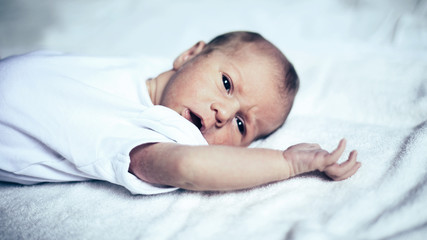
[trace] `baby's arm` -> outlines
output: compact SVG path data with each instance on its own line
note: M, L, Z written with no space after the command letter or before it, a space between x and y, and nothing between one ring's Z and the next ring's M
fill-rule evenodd
M341 141L337 149L330 153L313 144L299 144L291 147L284 151L258 148L248 148L224 146L189 146L170 143L158 143L141 145L131 152L131 162L129 171L141 179L150 183L168 185L193 190L234 190L248 188L276 181L280 181L299 174L316 170L324 171L330 177L335 180L342 180L354 174L360 166L356 161L356 154L353 150L348 160L341 164L336 163L344 150L346 141Z

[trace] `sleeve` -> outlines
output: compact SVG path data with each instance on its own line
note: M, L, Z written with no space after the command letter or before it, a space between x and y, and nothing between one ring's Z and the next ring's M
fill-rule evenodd
M206 141L196 127L174 111L162 106L154 106L144 110L133 123L120 123L115 126L110 128L98 141L96 161L88 165L82 165L78 167L81 171L94 176L100 179L108 181L125 187L134 194L156 194L176 190L177 188L158 186L144 182L128 172L130 161L129 152L136 146L147 143L160 142L175 142L180 144L193 145L207 145Z

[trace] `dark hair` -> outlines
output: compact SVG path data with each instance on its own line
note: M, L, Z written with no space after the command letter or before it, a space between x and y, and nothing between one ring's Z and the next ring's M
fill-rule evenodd
M293 65L278 48L258 33L245 31L236 31L223 34L216 37L207 43L201 54L208 54L216 50L220 50L226 53L231 54L235 53L245 44L252 43L256 44L258 48L262 50L262 54L266 54L273 59L278 66L279 72L279 77L278 82L281 95L285 104L284 111L286 119L293 105L294 99L299 88L299 78ZM267 136L261 136L262 139ZM277 129L283 125L283 123Z
M231 32L220 35L211 40L207 45L206 48L207 51L212 51L213 49L228 48L234 48L234 50L237 50L239 46L242 46L242 43L255 43L257 42L268 41L259 34L254 32L241 31L237 31L235 32Z

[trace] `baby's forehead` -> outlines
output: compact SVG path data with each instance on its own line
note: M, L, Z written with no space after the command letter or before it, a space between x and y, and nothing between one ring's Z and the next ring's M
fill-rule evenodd
M257 43L259 44L253 43L242 43L240 47L237 47L234 51L229 49L229 54L234 59L238 61L252 61L258 64L264 64L259 66L260 70L266 71L277 74L283 74L283 70L285 66L286 61L283 55L278 49L273 46Z
M231 63L239 66L246 65L250 67L244 67L240 68L248 75L252 75L255 74L260 75L259 78L255 79L257 81L271 81L275 83L275 88L279 86L284 79L284 66L280 60L272 54L265 53L253 48L245 48L235 54L233 58L230 59Z

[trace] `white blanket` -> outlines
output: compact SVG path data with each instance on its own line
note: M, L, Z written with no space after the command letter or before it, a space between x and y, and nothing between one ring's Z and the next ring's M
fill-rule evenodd
M28 186L0 183L0 239L424 239L427 235L427 1L341 1L337 0L321 1L310 0L300 1L172 1L150 2L125 0L121 1L8 1L0 1L0 53L2 57L42 48L83 54L136 56L144 54L163 57L171 62L174 56L200 39L207 40L222 32L241 29L258 31L281 48L294 63L301 79L301 88L291 114L285 126L266 140L256 142L252 146L282 149L300 142L315 142L327 149L332 149L343 136L349 141L345 155L357 148L362 166L356 175L345 181L333 182L316 172L253 189L227 193L212 193L180 191L156 196L133 196L124 188L100 181Z

